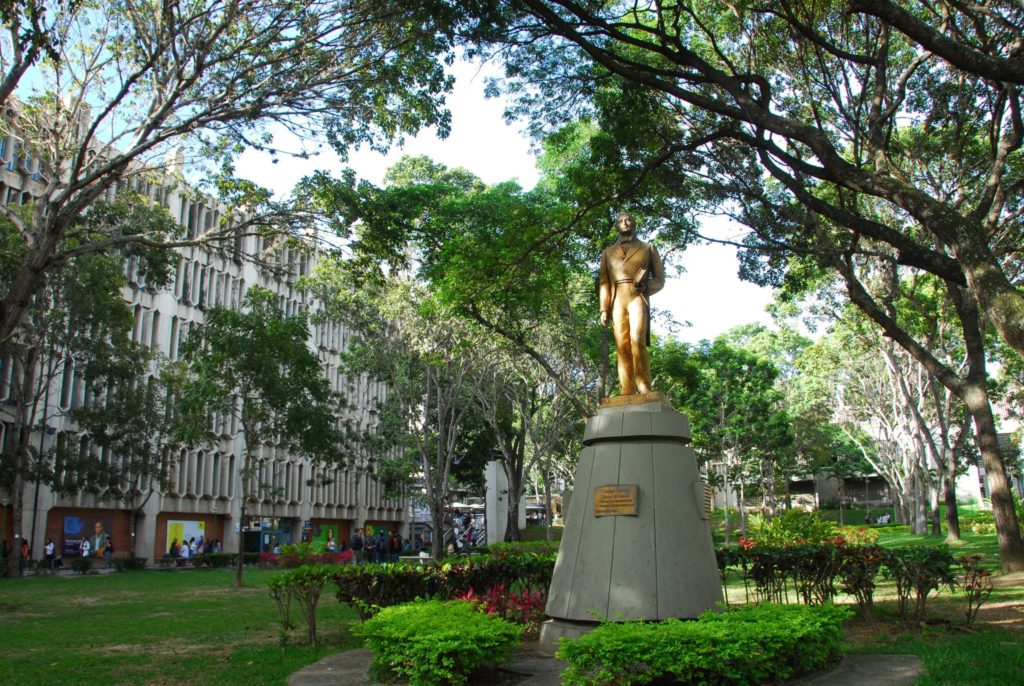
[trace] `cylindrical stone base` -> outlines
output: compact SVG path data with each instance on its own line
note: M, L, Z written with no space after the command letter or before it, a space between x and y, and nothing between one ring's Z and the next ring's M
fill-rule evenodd
M688 446L690 435L687 419L653 393L654 401L602 408L588 421L562 539L546 607L547 616L573 622L596 622L606 618L613 621L641 619L694 618L722 601L721 585L711 535L704 508L703 491L693 450ZM635 514L602 514L610 510L621 512L635 510Z

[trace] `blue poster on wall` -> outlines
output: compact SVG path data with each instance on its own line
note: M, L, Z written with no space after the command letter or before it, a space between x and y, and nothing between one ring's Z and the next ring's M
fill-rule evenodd
M81 555L81 544L84 537L84 526L83 521L80 517L74 516L64 516L62 554L66 556Z
M83 554L83 541L89 541L88 551L90 556L102 555L112 531L111 519L106 517L92 518L86 518L78 516L66 516L64 519L61 551L63 556L79 556Z

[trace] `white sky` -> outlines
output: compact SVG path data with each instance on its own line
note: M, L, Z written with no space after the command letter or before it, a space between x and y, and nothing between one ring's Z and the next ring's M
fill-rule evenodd
M268 155L254 152L244 153L237 166L238 173L272 190L279 196L286 196L299 179L318 170L326 170L335 175L343 166L352 167L359 176L379 185L387 169L404 154L425 155L449 167L464 167L488 184L515 179L525 188L533 187L539 176L529 144L516 127L507 125L502 118L503 104L501 100L483 98L484 79L474 64L458 63L453 70L457 78L455 89L447 100L452 113L451 133L446 140L439 140L433 130L428 130L385 156L365 150L354 151L345 166L329 151L308 159L281 157L276 164L271 163ZM652 306L657 310L669 309L677 322L690 322L692 326L678 329L677 336L690 343L712 338L735 326L752 322L771 323L764 307L772 300L771 290L739 281L736 275L738 266L733 248L719 245L703 245L689 248L679 260L687 271L681 276L669 275L664 290L652 298Z

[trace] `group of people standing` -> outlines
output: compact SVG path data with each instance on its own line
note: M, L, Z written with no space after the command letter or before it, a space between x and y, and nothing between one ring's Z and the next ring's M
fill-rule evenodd
M356 563L371 562L397 562L399 556L406 548L405 542L397 531L392 530L386 534L381 529L375 534L367 534L363 528L357 528L350 540L349 546L353 553Z
M188 559L197 555L201 555L222 552L219 539L205 539L201 535L198 540L193 536L187 541L178 542L177 538L172 539L166 556L171 558Z

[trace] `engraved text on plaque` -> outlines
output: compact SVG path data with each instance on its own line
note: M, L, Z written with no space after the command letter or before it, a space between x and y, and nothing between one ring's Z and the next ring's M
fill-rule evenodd
M594 516L628 515L637 516L638 486L634 485L605 485L596 487L594 491Z

